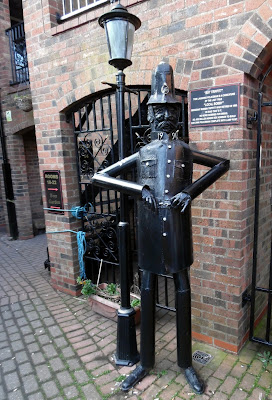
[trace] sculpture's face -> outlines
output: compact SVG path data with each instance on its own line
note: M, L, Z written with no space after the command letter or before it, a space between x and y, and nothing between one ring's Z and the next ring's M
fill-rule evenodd
M161 131L170 134L176 131L177 129L179 118L180 109L178 105L166 103L167 104L160 104L150 105L148 108L148 120L150 123L153 131Z

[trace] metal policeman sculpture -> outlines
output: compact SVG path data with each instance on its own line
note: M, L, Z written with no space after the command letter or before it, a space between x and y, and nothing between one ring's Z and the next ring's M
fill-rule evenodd
M192 365L191 310L191 299L189 277L189 268L193 261L192 229L191 218L191 201L218 179L229 169L229 161L225 159L206 154L193 150L185 143L178 139L176 132L179 118L180 104L174 93L173 69L169 64L161 62L153 73L151 89L151 96L148 102L148 117L151 127L151 142L140 149L138 153L126 158L95 174L92 179L93 184L109 189L113 189L134 196L138 198L138 246L139 266L143 271L141 291L141 336L140 365L123 381L122 388L125 392L130 389L147 374L153 368L155 360L155 291L157 275L173 273L175 287L176 317L177 353L178 364L184 371L185 376L192 389L198 394L204 393L204 385L197 375ZM138 183L115 178L121 173L136 165L138 176ZM192 183L193 163L200 164L211 168L208 172Z

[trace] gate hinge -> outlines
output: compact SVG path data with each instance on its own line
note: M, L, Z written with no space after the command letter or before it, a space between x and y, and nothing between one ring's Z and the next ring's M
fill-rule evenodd
M247 110L247 127L248 129L252 129L252 124L258 120L258 113L255 111L251 110Z
M246 289L242 294L242 307L244 307L245 306L247 302L251 302L251 296L248 292L248 289Z

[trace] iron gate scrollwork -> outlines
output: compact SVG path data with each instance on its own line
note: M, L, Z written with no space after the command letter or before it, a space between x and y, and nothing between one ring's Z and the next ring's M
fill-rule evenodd
M92 186L90 182L91 176L96 172L118 161L117 115L116 94L113 89L108 89L102 92L92 95L89 100L72 111L72 115L75 138L78 167L79 186L81 195L81 205L87 207L88 213L83 219L83 229L86 233L87 249L85 256L86 273L89 278L95 280L99 267L102 263L103 280L114 282L118 279L118 270L119 262L118 258L117 227L119 220L119 208L120 198L117 192ZM131 86L132 92L125 92L125 122L124 153L126 157L130 155L149 142L149 125L147 119L147 102L150 95L150 86L135 87ZM179 126L179 137L188 143L187 93L177 90L176 94L181 100L181 114ZM129 206L131 241L131 259L137 257L136 230L136 213L133 199L129 199ZM173 310L174 308L169 306L168 293L163 307ZM128 178L132 180L137 179L133 170ZM169 279L165 278L164 286L166 294Z

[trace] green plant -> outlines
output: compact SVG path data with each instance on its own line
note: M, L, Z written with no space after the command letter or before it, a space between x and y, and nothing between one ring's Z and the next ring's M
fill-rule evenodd
M265 369L269 366L267 365L272 365L272 356L270 352L271 351L264 351L263 355L262 353L258 353L258 355L260 358L260 360L263 364L263 368Z
M135 307L140 306L141 302L141 300L139 299L133 299L131 302L131 307Z
M77 283L82 285L82 288L81 293L86 296L90 296L94 294L101 295L104 293L108 296L115 296L119 294L118 289L118 285L113 283L107 284L107 286L103 289L102 289L94 284L93 284L91 280L87 279L85 280L80 277L77 278Z
M84 280L82 280L79 276L77 279L77 283L80 284L82 284L82 288L81 293L86 296L88 296L92 295L96 293L96 287L92 282L92 281L88 279Z
M121 375L114 380L117 382L122 382L126 377L126 375Z
M157 374L158 379L159 378L165 375L167 375L168 371L164 370L161 370L163 371L159 371Z
M23 99L27 99L31 98L31 95L30 94L26 94L26 95L16 93L14 97L14 100Z
M32 109L32 98L30 93L25 94L21 93L17 93L14 97L14 101L16 105L18 108L23 110L24 111L31 111Z
M83 284L83 281L81 277L79 275L77 278L77 283L79 284Z
M117 289L117 285L113 283L109 283L111 284L108 284L106 288L106 292L110 295L114 295L118 294Z

